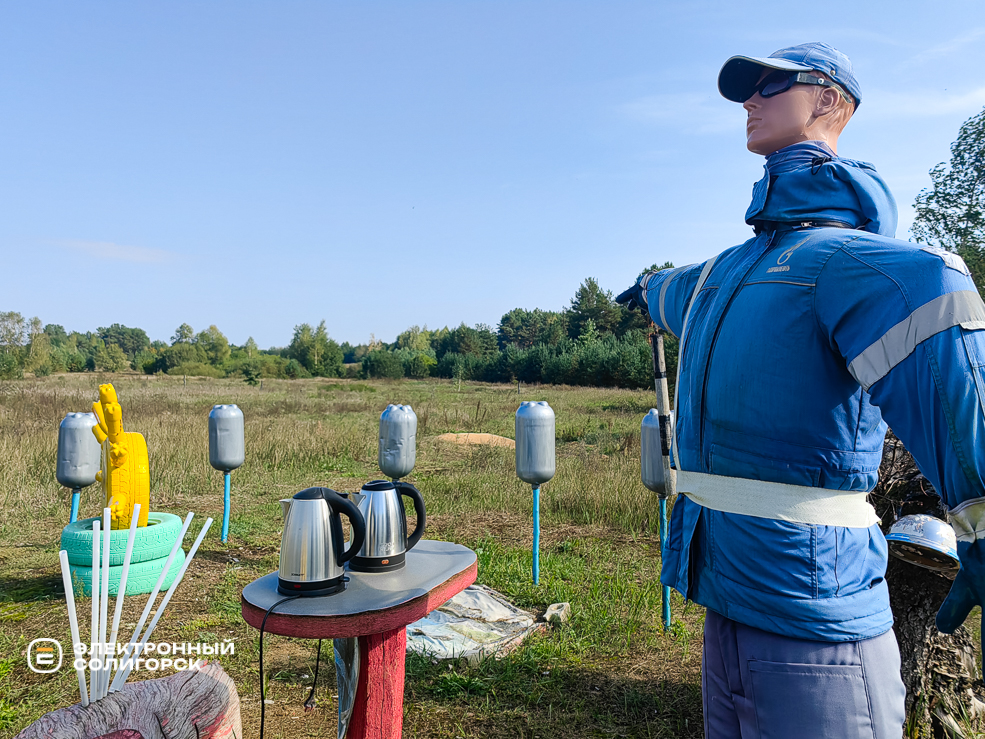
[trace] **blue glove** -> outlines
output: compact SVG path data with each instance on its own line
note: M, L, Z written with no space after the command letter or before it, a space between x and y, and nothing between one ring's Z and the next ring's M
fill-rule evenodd
M646 290L649 282L656 272L645 272L639 279L636 284L621 293L615 298L615 302L620 305L623 305L630 310L637 309L641 311L644 315L648 315L647 299Z
M949 593L939 610L936 619L937 629L944 633L951 633L964 623L971 610L976 606L982 606L985 614L985 539L976 539L972 541L959 541L957 546L961 567L953 583ZM951 516L960 537L960 525ZM983 617L983 626L982 635L985 636L985 615ZM976 534L972 530L971 537Z

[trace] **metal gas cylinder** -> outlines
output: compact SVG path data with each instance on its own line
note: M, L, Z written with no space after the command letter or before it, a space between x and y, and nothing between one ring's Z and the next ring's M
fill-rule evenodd
M378 456L378 466L385 475L393 479L403 478L413 470L416 462L416 444L417 416L410 405L389 404L380 417Z
M516 467L517 476L523 481L537 486L548 481L554 476L556 467L555 452L555 413L546 401L528 401L521 404L515 415Z
M641 480L644 486L651 491L662 495L666 495L666 483L660 429L660 416L657 409L652 409L642 418L640 439L641 449Z
M245 437L243 412L234 404L222 404L214 406L209 415L209 462L215 469L225 472L235 469L242 465L245 459Z
M93 413L68 413L59 426L56 472L57 481L65 487L74 489L86 487L94 483L101 464L101 447L91 429L99 423Z

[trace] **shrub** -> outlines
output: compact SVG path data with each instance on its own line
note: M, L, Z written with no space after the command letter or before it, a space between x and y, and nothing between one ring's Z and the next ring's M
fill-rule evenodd
M418 379L427 377L431 375L432 370L437 368L437 360L433 357L426 353L419 353L404 363L404 371L407 376Z
M363 359L362 366L364 375L369 378L380 378L396 379L404 377L404 368L403 363L397 355L392 352L379 350L370 353Z
M0 353L0 379L19 379L23 377L23 372L16 359L12 354L6 353Z

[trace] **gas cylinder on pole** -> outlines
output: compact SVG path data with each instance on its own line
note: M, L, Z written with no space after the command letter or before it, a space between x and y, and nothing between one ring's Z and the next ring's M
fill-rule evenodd
M101 447L91 430L98 422L93 413L68 413L59 426L57 459L56 464L56 479L62 485L72 490L70 523L77 521L81 489L94 483L101 464Z
M527 401L522 403L516 413L515 422L515 437L516 471L519 479L533 486L533 559L532 572L534 585L539 584L539 545L540 531L539 508L540 486L554 477L556 466L555 441L555 413L546 401Z
M410 405L389 404L380 417L379 431L378 464L382 472L395 481L408 475L414 468L416 461L416 444L417 416Z
M209 454L210 464L216 469L224 473L224 508L221 539L225 544L228 536L230 509L230 471L242 465L245 460L245 429L243 412L234 404L220 404L214 406L209 415Z

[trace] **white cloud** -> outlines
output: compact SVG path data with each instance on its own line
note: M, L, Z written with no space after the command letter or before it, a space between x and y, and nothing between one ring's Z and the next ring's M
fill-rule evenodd
M165 250L138 246L124 245L107 242L72 240L64 240L56 242L57 245L67 249L81 252L89 256L101 259L141 263L161 263L171 261L177 258L178 254Z
M924 64L934 59L948 56L981 39L985 34L985 27L976 27L948 40L924 50L904 62L900 68L906 68Z
M868 118L921 118L960 114L970 115L979 111L985 104L985 85L966 92L951 92L944 90L923 90L911 88L904 92L894 92L874 90L865 94L860 111Z
M732 132L744 128L746 115L739 105L725 104L716 97L709 94L697 93L684 93L676 94L668 93L642 97L624 104L621 108L623 114L632 119L640 122L667 125L693 133L706 135Z

